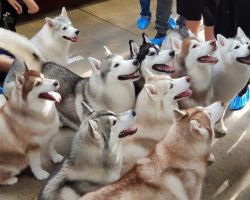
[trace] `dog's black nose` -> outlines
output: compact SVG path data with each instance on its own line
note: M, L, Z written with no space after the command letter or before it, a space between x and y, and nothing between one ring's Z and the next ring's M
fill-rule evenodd
M248 47L249 51L250 49L250 44Z
M172 51L168 54L173 57L175 55L175 51Z
M56 87L59 86L59 82L57 81L56 81L52 84Z
M188 75L186 79L186 80L188 83L191 82L191 79Z
M77 35L81 32L78 30L76 30L75 33Z
M138 60L134 60L133 63L133 65L138 66L139 65L139 61Z
M136 116L136 112L134 111L132 111L132 116Z

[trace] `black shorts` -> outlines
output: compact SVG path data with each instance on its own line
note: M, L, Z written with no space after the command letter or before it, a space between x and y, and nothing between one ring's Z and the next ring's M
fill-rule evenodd
M215 21L216 1L217 0L177 0L177 13L182 16L184 17L188 20L195 21L199 21L203 16L203 21L205 26L213 26Z

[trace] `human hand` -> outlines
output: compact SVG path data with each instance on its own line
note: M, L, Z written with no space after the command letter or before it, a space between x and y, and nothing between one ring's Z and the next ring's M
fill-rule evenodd
M10 5L15 9L18 14L22 14L23 10L22 11L22 6L15 0L7 0Z
M23 0L23 1L26 5L28 8L28 13L31 14L37 13L39 11L39 7L38 6L34 0Z

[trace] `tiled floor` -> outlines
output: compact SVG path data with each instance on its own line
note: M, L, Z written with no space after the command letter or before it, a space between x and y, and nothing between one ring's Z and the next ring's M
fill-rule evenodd
M79 43L72 45L71 52L73 56L81 55L86 59L73 63L68 67L73 71L80 74L88 70L90 66L86 58L90 56L100 58L104 55L103 45L107 45L112 51L123 55L127 55L129 49L128 40L133 39L140 42L140 37L141 31L137 30L135 23L139 12L139 6L138 1L132 0L103 0L83 4L74 9L70 9L68 14L74 25L80 29L81 33L81 38ZM201 200L208 200L212 199L221 200L250 200L250 187L248 186L250 181L250 172L249 168L250 164L250 138L249 133L250 127L249 122L250 116L249 105L242 110L235 112L229 112L226 122L229 129L229 134L215 143L214 148L214 153L216 157L216 161L213 165L209 167L208 174L204 182ZM28 200L35 199L40 189L42 184L33 177L30 173L21 174L20 182L14 186L8 187L0 187L0 200ZM19 26L16 30L20 33L30 37L37 31L38 31L44 22L44 19L37 19ZM65 153L66 149L62 148L63 141L70 141L69 139L73 133L67 130L63 130L61 134L57 139L58 148ZM151 24L146 32L150 36L154 36L153 19ZM52 17L58 14L60 10L47 14ZM154 11L156 6L154 1L152 1L152 11ZM45 163L45 166L50 167L49 163ZM174 17L177 14L173 13ZM217 193L216 197L213 196Z

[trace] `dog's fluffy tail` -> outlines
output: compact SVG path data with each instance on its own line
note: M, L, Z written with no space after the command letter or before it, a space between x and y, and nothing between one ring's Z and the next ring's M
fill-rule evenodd
M1 28L0 29L0 48L4 49L8 51L16 57L22 61L25 62L29 69L37 70L40 71L42 64L46 61L37 48L25 37L14 32Z
M62 166L57 173L53 176L49 180L42 190L39 196L38 200L52 200L56 199L56 194L57 196L60 192L59 190L62 188L65 182L66 178L66 174L67 166L66 168Z

